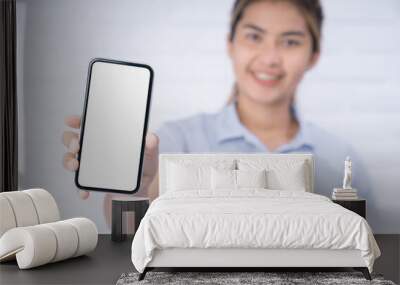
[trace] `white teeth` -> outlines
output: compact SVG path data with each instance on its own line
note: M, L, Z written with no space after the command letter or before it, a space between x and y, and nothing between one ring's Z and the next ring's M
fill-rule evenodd
M260 80L277 80L278 78L278 76L274 76L266 74L267 73L255 73L256 77Z

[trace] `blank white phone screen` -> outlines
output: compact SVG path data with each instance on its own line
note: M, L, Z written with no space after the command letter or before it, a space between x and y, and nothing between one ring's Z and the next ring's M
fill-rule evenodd
M92 64L89 91L87 99L85 120L81 135L83 135L81 143L80 164L77 179L78 186L121 191L132 191L139 187L140 164L142 152L142 141L145 124L151 76L150 70L146 68L98 61Z

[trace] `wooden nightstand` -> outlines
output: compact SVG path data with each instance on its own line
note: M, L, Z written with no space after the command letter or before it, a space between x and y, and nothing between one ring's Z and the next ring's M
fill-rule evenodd
M361 217L366 218L366 201L365 199L347 200L340 200L332 199L333 202L338 204L345 208L354 212L361 216Z

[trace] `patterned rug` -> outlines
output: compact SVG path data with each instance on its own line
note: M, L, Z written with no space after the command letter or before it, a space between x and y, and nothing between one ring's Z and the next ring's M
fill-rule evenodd
M363 284L396 285L392 281L384 280L382 275L372 275L373 281L366 280L361 272L154 272L152 271L147 273L144 280L138 281L138 273L123 273L116 284L118 285L151 284L163 285L166 284L178 285L191 284L211 284L215 285L219 284L224 285L241 284L293 285L302 284L325 284L332 285Z

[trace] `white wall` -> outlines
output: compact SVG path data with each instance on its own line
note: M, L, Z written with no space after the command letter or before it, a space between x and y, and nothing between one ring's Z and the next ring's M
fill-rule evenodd
M102 215L102 194L94 193L88 201L78 200L72 174L62 168L63 146L61 142L64 117L69 114L80 114L83 105L88 61L95 56L148 63L155 69L155 77L150 130L155 130L163 121L187 116L201 111L214 112L224 103L230 91L233 77L225 49L225 41L232 0L135 0L108 1L104 0L18 0L18 31L24 35L18 37L18 71L20 78L19 99L23 107L20 117L22 137L21 148L21 188L40 186L52 192L59 204L64 217L83 215L95 220L101 232L107 231ZM400 93L400 0L324 0L326 18L322 60L315 70L308 74L299 91L298 100L301 111L305 117L349 140L359 151L367 163L373 184L373 193L368 198L368 220L376 233L400 233L400 193L397 182L400 171Z

